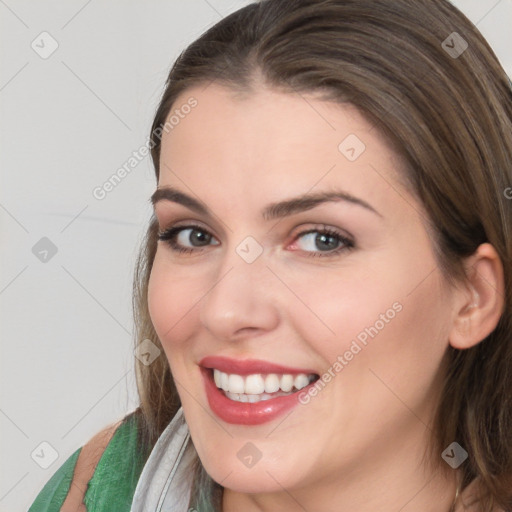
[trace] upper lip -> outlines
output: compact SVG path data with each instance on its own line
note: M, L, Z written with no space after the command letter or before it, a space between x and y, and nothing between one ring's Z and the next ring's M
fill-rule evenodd
M219 370L225 373L243 375L258 374L268 374L272 373L283 374L313 374L318 375L315 371L309 368L294 368L258 359L235 359L223 356L206 356L198 363L202 366L206 368Z

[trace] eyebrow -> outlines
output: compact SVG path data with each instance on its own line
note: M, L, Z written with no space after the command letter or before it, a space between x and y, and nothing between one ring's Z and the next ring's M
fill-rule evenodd
M307 194L267 205L261 212L263 219L268 221L293 215L300 212L309 210L323 203L344 201L364 208L383 218L383 216L369 204L365 201L341 190L336 190ZM166 200L180 204L198 213L210 217L214 216L205 204L191 196L184 193L175 188L166 186L167 187L160 187L151 195L151 201L154 207L159 201Z

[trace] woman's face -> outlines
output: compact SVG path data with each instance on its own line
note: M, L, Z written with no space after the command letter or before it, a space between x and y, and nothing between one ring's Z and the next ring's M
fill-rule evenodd
M387 475L422 456L439 390L441 362L447 347L453 315L453 295L438 269L420 205L398 182L401 162L379 133L353 107L324 102L311 95L277 93L261 87L257 92L243 98L216 84L185 91L174 104L172 127L162 138L160 177L154 205L161 232L180 226L182 231L159 242L150 279L148 297L151 317L174 376L195 447L208 474L226 488L243 493L276 493L286 489L292 496L308 495L380 471ZM313 198L332 193L343 194L337 198L320 202ZM214 369L220 386L227 387L230 398L214 384ZM193 252L179 252L171 247L170 242ZM309 384L314 374L322 379ZM183 195L170 195L170 187Z

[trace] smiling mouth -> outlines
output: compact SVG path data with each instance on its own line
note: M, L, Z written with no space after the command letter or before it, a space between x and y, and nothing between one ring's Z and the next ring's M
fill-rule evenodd
M250 403L254 403L294 394L319 379L319 375L313 373L283 374L273 373L263 374L259 373L244 375L223 372L213 367L210 371L216 386L228 399L237 402Z

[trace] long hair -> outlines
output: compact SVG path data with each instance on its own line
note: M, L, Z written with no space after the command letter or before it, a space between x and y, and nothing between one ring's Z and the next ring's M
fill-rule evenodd
M191 87L216 82L235 91L250 94L261 80L275 90L293 93L321 93L324 99L354 106L384 136L406 163L405 181L427 211L437 261L447 281L464 282L463 260L486 241L494 246L504 266L505 290L505 309L494 332L471 349L459 350L449 347L446 354L447 368L431 438L429 464L442 468L441 452L456 439L470 455L461 467L461 491L476 477L483 483L482 510L491 510L493 506L512 508L512 198L512 87L494 52L475 26L447 0L262 0L241 8L218 22L184 50L172 66L152 127L152 159L158 181L162 130L178 96ZM137 384L140 397L141 442L146 448L152 445L180 407L180 399L164 354L148 366L135 359ZM153 216L141 249L134 282L134 312L137 336L136 345L147 338L162 349L148 314L147 288L157 244L157 223ZM198 462L191 505L199 502L199 494L218 491Z

